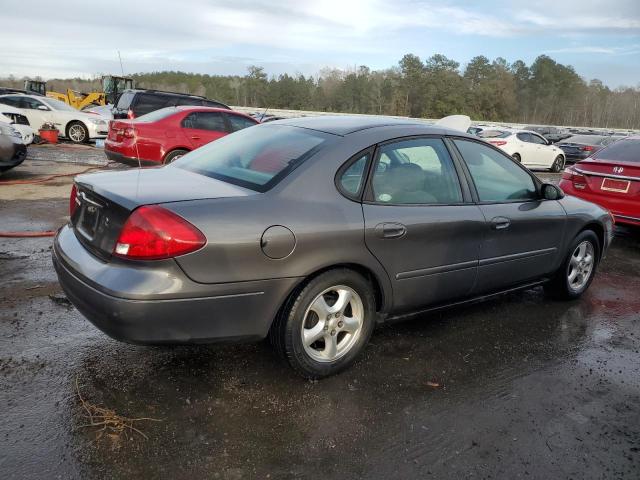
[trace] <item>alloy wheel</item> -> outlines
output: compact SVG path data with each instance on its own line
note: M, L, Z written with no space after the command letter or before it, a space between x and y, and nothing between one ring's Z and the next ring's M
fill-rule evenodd
M69 137L73 142L80 143L84 141L85 139L85 132L84 127L78 124L75 124L69 127Z
M586 240L577 245L572 255L567 270L567 276L569 287L574 291L580 291L588 282L593 271L595 258L595 252L593 244Z
M361 337L365 310L362 299L352 288L344 285L338 285L326 289L315 297L306 311L302 325L301 333L304 350L310 357L319 362L334 362L348 353Z

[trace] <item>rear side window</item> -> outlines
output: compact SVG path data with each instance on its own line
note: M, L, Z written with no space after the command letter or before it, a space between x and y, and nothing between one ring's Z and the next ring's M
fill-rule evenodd
M183 128L195 129L222 132L226 132L226 126L222 114L217 112L193 112L186 116L183 120L182 124Z
M17 97L14 96L10 97L0 97L0 103L1 103L12 106L17 108L21 108L20 105L20 97Z
M525 142L530 142L531 136L530 134L525 132L522 132L517 134L517 138L522 141Z
M117 103L117 104L116 108L120 110L128 110L133 98L135 94L132 92L124 92L120 97Z
M508 131L492 130L483 130L485 131L480 131L477 135L478 137L483 138L505 138L509 137L512 133Z
M228 114L227 117L230 123L231 127L231 131L237 131L249 127L256 125L256 122L247 118L238 115Z
M178 97L177 100L176 105L181 106L202 106L203 104L203 100L199 98L191 97Z
M372 182L373 195L376 202L391 204L448 204L461 203L463 199L459 182L453 163L445 146L441 139L427 138L420 138L390 143L380 147L377 164L374 168L374 174Z
M203 103L203 106L218 108L228 109L230 108L226 105L218 102L204 99L202 105Z
M284 126L262 125L258 128L245 129L210 143L188 154L171 164L170 168L177 167L254 190L263 192L269 189L317 151L332 137L328 134L308 129Z
M624 162L640 163L640 140L636 139L622 139L599 151L596 155L597 159L604 160L608 160Z
M345 194L351 198L357 197L361 191L363 184L367 162L369 158L369 153L367 152L359 157L348 166L347 168L343 170L339 177L339 182L340 188L343 192Z
M170 95L146 93L139 93L133 108L136 117L141 116L164 107L173 106L175 101L175 97Z
M465 140L455 139L455 144L467 164L481 202L502 202L525 201L533 200L538 198L536 187L532 177L509 157L485 145Z

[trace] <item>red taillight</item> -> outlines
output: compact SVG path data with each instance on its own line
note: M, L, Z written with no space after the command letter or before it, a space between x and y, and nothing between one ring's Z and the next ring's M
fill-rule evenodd
M136 131L135 130L133 127L128 127L123 130L123 136L126 138L134 138L135 136Z
M181 217L168 210L158 206L142 206L135 210L126 221L122 229L114 250L114 255L124 258L146 260L165 259L192 252L201 248L206 242L205 236L194 226Z
M507 142L506 141L498 140L490 140L489 143L490 143L497 146L503 146L507 144Z
M593 146L591 146L587 145L580 148L581 151L593 151L595 150Z
M76 199L77 201L77 188L75 184L73 184L70 195L69 204L69 215L72 217L78 205Z
M127 118L129 119L133 119L135 118L135 114L134 114L133 110L129 109L127 112Z
M587 183L586 178L580 173L572 167L566 167L562 174L562 179L572 181L575 188L580 189L584 189Z

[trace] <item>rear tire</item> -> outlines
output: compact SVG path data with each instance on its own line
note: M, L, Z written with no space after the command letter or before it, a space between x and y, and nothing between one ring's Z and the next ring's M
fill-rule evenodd
M177 149L170 152L166 155L163 164L167 164L171 163L184 155L190 151L182 149Z
M554 161L550 169L550 171L554 173L558 173L562 171L564 169L565 163L564 157L562 155L558 155Z
M512 158L516 161L520 163L521 163L521 158L520 154L516 153L514 154L513 154Z
M372 286L363 276L349 269L335 269L323 273L312 279L298 291L293 293L280 312L270 331L270 340L276 351L287 360L291 367L304 377L310 379L319 379L336 373L350 366L362 351L368 342L375 326L375 302Z
M579 298L589 287L595 275L600 255L600 246L599 241L595 233L591 230L585 230L576 236L569 249L563 263L550 282L544 285L546 294L553 298L564 300L571 300Z
M70 123L67 127L66 132L66 137L74 143L79 144L87 142L89 139L89 133L87 127L83 123L78 121L75 121Z

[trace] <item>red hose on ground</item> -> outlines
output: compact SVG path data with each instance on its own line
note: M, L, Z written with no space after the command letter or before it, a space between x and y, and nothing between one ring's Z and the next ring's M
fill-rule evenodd
M34 231L28 232L0 232L0 238L32 238L49 237L53 237L56 232L54 231L42 231L38 232Z

